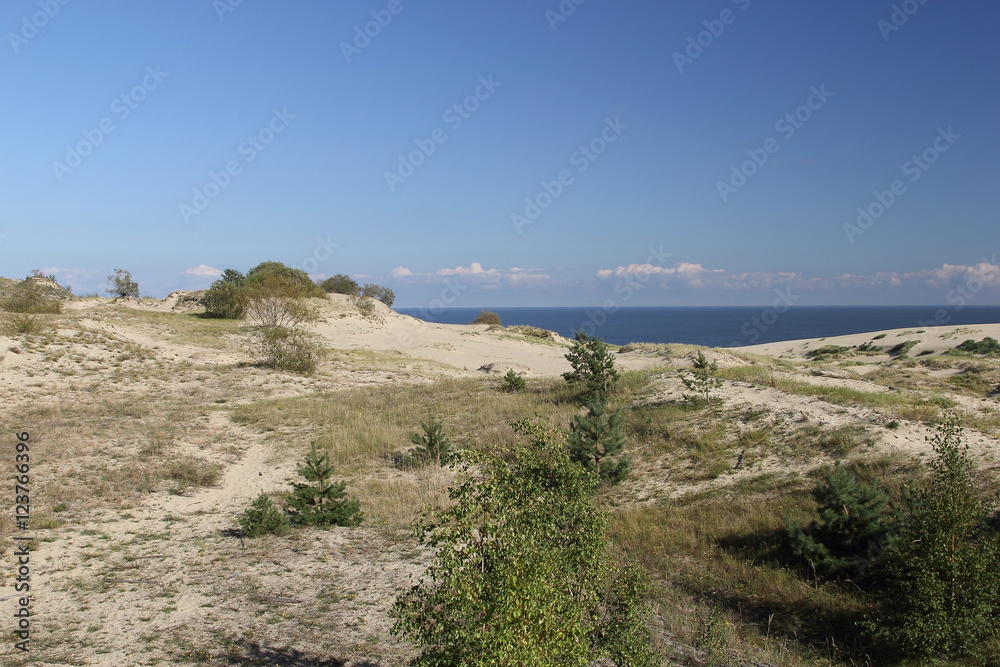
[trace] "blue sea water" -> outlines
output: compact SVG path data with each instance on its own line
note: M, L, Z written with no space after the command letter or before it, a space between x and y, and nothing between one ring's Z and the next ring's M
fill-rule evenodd
M731 347L805 338L816 338L898 328L921 328L938 325L970 325L1000 322L1000 306L966 306L962 308L936 306L794 306L782 310L764 307L626 307L608 313L599 307L589 308L562 307L552 308L447 308L430 312L425 309L396 309L401 313L438 323L468 324L483 310L491 310L499 315L504 325L530 325L554 331L571 338L579 328L610 343L625 344L630 342L685 343L716 347Z

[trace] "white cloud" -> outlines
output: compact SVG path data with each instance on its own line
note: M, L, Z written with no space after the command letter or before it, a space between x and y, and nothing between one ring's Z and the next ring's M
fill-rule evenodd
M203 264L193 267L191 267L184 270L184 275L204 276L213 277L217 277L221 276L223 272L219 269Z

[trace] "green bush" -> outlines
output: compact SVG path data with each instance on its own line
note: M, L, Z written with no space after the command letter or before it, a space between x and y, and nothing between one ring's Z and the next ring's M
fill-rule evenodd
M572 349L564 356L571 363L573 370L561 375L568 383L583 383L586 389L586 398L595 397L599 399L608 395L620 378L615 366L614 358L606 344L600 339L591 337L584 331L578 329Z
M815 359L822 357L827 358L841 356L852 349L851 348L837 345L825 345L821 347L810 351L805 354L806 357Z
M377 316L375 305L375 300L370 297L366 296L360 295L355 295L350 298L351 303L356 307L361 315L367 319L375 319Z
M62 303L54 298L46 297L35 281L29 278L16 286L7 297L0 301L0 309L13 313L28 314L58 314L62 312Z
M505 392L512 393L526 390L526 383L523 377L512 369L509 369L503 378L501 384L500 389Z
M859 353L871 354L876 353L880 353L884 351L884 348L881 346L872 344L870 341L866 341L866 342L856 347L855 351Z
M619 410L609 414L606 404L599 400L593 399L586 404L587 414L574 416L567 439L567 444L571 459L596 475L600 481L609 484L616 484L624 480L631 466L630 458L622 453L626 440L623 428L623 419Z
M478 324L487 325L502 326L501 318L498 314L492 311L482 310L476 317L470 324Z
M387 306L391 307L394 301L394 293L391 289L375 284L365 284L362 289L360 295L363 298L370 298L379 300Z
M310 483L293 482L293 491L288 501L289 511L293 517L293 521L298 524L324 527L335 526L357 526L362 522L363 516L357 499L347 497L345 490L346 482L331 482L334 469L326 452L320 453L313 442L311 448L303 463L297 467L298 473Z
M273 289L275 285L281 285L284 293L289 296L301 298L307 298L311 297L326 298L326 293L320 286L313 282L305 272L274 261L266 261L252 268L246 275L245 283L249 289L259 285L266 285L269 289Z
M985 355L1000 354L1000 342L991 337L986 337L981 341L977 342L973 340L966 340L954 349L964 353Z
M246 315L249 299L249 295L245 286L246 278L242 273L233 269L226 269L221 277L213 283L207 291L203 300L206 310L205 317L231 319L241 319Z
M936 456L930 463L932 473L929 482L905 495L898 535L891 543L886 555L887 588L876 613L866 618L865 627L877 638L883 640L891 651L925 658L943 655L976 655L983 646L997 635L996 615L1000 609L1000 544L996 530L987 524L988 509L977 493L967 446L962 443L956 415L948 415L930 440Z
M908 356L908 352L922 341L917 340L907 340L909 341L902 342L888 349L888 353L893 356L895 356L899 359L906 359Z
M137 299L140 297L138 284L133 280L130 272L120 268L116 268L113 273L108 276L107 280L112 286L106 290L108 294L117 298L133 298Z
M881 562L882 547L894 523L888 508L888 496L874 484L863 484L839 463L814 489L812 493L820 517L804 529L796 523L787 523L787 531L793 553L806 562L820 576L831 579L851 579L857 582Z
M581 667L603 657L621 666L642 667L658 664L650 647L645 579L637 569L616 566L605 544L606 515L595 508L592 498L593 476L570 460L565 447L540 434L530 446L518 445L502 456L468 455L462 483L448 492L452 502L446 508L425 513L416 530L421 543L435 550L435 557L420 582L398 596L391 614L397 619L392 631L418 643L421 653L409 663L415 665Z
M244 535L249 538L253 538L271 534L281 535L288 531L290 524L287 514L279 509L274 503L268 494L261 492L252 502L249 508L242 513L238 520L239 525Z
M263 366L305 375L310 375L315 372L317 351L316 346L308 339L306 333L297 328L282 326L261 326L252 335L252 348L259 362Z
M334 293L354 296L361 293L361 288L357 282L349 276L345 274L338 274L325 279L320 285L323 290L328 293Z

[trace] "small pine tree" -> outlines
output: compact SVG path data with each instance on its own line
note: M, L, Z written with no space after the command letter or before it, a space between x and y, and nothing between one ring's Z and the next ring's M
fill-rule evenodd
M864 625L877 638L884 640L893 651L924 657L943 655L974 655L997 634L996 615L1000 598L1000 547L995 529L987 525L987 506L977 495L971 476L972 464L960 439L961 430L954 415L949 415L930 441L937 457L930 462L932 473L929 483L906 496L899 534L886 555L887 589L876 614L867 618Z
M509 369L502 381L500 390L511 393L525 390L526 384L524 378L512 369Z
M588 397L605 398L620 378L619 374L615 367L615 361L606 343L600 339L592 337L582 330L578 330L575 336L575 341L571 349L564 357L572 364L573 370L562 375L565 380L572 383L584 382Z
M573 419L567 439L571 459L597 475L602 482L614 484L624 480L631 465L630 459L622 453L626 440L623 427L623 419L619 411L609 414L606 404L599 400L593 399L586 404L587 415L576 415Z
M411 442L417 446L410 450L410 459L419 463L434 462L439 466L447 464L450 460L452 455L450 438L444 433L443 424L435 419L432 415L428 415L428 420L420 423L423 433L410 433Z
M282 534L288 531L289 523L288 516L275 505L268 494L261 492L252 502L249 508L243 512L238 521L241 529L246 537L253 538L269 534Z
M702 395L706 403L709 401L711 390L722 386L722 380L715 376L718 371L718 366L715 361L709 362L703 352L699 351L697 358L693 363L693 371L690 375L682 376L682 381L685 387Z
M288 502L289 510L294 514L294 521L300 524L322 526L358 526L363 519L358 500L346 497L345 489L346 483L342 481L334 483L330 479L335 472L326 452L320 453L313 442L310 451L297 469L299 474L312 484L293 482L293 492Z
M787 529L793 553L807 562L821 576L829 578L849 578L858 580L880 561L881 547L892 527L892 520L887 508L888 496L874 484L864 484L838 463L835 468L811 492L818 506L819 519L804 529L795 523L789 523Z

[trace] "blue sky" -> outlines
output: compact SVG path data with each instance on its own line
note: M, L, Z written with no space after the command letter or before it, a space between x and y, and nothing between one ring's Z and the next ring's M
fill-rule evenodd
M976 305L1000 304L998 205L1000 6L991 2L890 1L763 2L756 0L654 3L648 0L366 1L181 0L139 3L122 0L7 0L0 8L0 75L5 87L0 162L0 276L22 277L35 268L54 273L78 293L100 291L113 267L128 268L148 296L207 286L221 268L247 269L264 260L282 261L319 277L341 273L394 288L398 306L424 307L437 299L456 307L535 305L766 305L783 296L797 304L943 304L959 289Z

